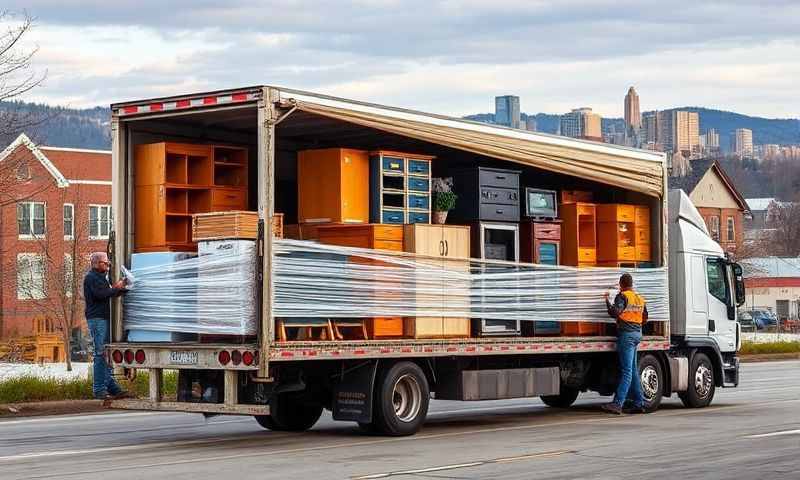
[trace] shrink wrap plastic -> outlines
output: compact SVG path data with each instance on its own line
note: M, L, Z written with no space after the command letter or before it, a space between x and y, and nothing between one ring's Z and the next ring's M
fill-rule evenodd
M609 268L580 268L475 260L455 260L384 251L319 244L307 241L275 239L273 272L274 286L274 316L340 318L377 317L463 317L531 321L587 321L612 323L605 306L604 293L615 286L625 269ZM134 269L135 287L124 297L125 329L140 329L211 334L251 335L257 333L256 252L255 247L202 256L162 266ZM646 299L650 321L668 321L668 281L666 268L628 270L634 277L635 289Z
M669 317L668 306L668 281L666 268L631 269L605 268L581 268L476 260L451 260L385 251L317 244L311 242L283 239L274 241L274 316L279 317L389 317L401 316L485 318L530 321L587 321L613 323L606 310L604 293L613 288L616 293L620 275L627 271L633 275L635 288L646 300L650 321L667 321Z

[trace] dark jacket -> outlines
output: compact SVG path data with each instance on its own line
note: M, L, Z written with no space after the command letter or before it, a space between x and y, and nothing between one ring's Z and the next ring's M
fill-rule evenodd
M627 299L621 292L615 296L613 305L606 300L609 316L616 319L617 323L617 331L641 331L641 326L637 324L624 321L619 318L619 315L624 311L627 306ZM643 324L647 322L648 314L646 304L642 313L643 317Z
M112 288L106 274L98 272L93 269L86 274L83 285L85 304L85 318L90 319L99 318L108 320L110 317L110 299L125 293L125 289Z

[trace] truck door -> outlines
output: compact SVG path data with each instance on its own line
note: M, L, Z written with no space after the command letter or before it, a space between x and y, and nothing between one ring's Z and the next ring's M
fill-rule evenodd
M732 298L731 279L729 278L727 264L724 259L717 257L706 257L706 275L708 294L708 331L710 336L715 339L721 352L736 351L736 328L735 309Z

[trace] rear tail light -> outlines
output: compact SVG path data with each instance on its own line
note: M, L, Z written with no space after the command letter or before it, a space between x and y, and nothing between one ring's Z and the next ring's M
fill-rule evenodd
M255 359L254 355L253 353L249 351L245 351L242 355L242 361L245 365L249 366L253 364Z
M121 351L119 350L114 350L112 353L112 358L113 362L118 364L123 362L123 355Z
M132 364L134 361L134 352L131 350L126 350L124 353L124 359L125 363Z
M228 351L222 350L224 351L220 351L218 355L218 359L219 363L223 365L227 365L231 360L231 355Z
M242 359L242 354L239 350L234 350L231 355L231 358L233 365L238 365L241 363Z
M146 357L145 352L142 350L137 350L135 353L135 359L136 363L141 364L145 363Z

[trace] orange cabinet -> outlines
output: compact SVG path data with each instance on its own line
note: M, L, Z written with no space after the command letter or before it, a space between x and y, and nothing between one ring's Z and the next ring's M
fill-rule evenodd
M298 153L297 171L298 179L298 223L367 223L369 216L369 157L366 151L347 149L332 148L328 149L303 150Z
M649 210L647 207L621 204L597 205L598 219L598 262L620 262L644 260L649 260L650 254L650 244Z
M596 205L588 203L570 203L562 205L559 212L562 220L562 236L561 241L562 249L561 254L562 264L576 266L593 266L597 260L597 254Z

